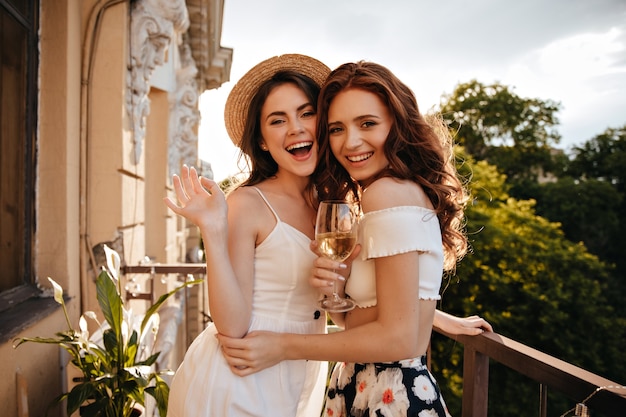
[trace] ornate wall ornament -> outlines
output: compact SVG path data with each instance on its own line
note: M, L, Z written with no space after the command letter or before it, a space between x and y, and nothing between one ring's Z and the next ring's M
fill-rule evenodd
M148 95L150 88L150 79L155 68L164 63L168 47L175 41L176 45L183 34L189 27L189 19L186 5L184 0L136 0L131 3L130 40L130 66L127 77L127 85L126 106L132 126L133 154L131 160L135 165L140 161L142 150L142 143L145 136L146 118L150 111L150 102Z
M170 95L170 111L168 159L170 176L174 173L179 173L181 165L198 166L198 144L197 129L200 119L200 113L198 109L199 92L196 79L198 71L189 46L186 41L179 46L181 67L176 70L176 91Z

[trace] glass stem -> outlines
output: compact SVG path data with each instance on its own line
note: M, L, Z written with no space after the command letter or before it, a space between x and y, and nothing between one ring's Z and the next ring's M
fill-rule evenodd
M333 283L333 301L337 303L340 302L340 298L338 294L338 279L335 279ZM336 273L336 271L337 270L333 269L333 272Z

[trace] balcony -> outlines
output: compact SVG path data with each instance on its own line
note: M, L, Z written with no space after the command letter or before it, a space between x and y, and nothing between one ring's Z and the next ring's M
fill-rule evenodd
M624 417L626 410L626 387L609 380L496 333L486 333L476 336L452 336L435 327L435 331L462 344L464 348L463 363L463 384L462 417L483 417L488 415L489 360L491 359L525 376L538 383L539 401L540 405L536 415L543 417L547 417L548 389L558 391L577 403L610 417ZM586 415L571 413L566 415ZM576 408L583 408L579 404Z
M489 368L490 359L499 363L508 368L537 382L540 407L534 415L547 417L548 390L553 390L566 396L578 405L565 415L584 415L582 409L599 412L609 417L624 417L626 408L626 387L607 379L496 333L486 333L476 336L457 336L451 335L435 327L435 331L463 345L464 349L463 360L463 384L462 417L488 417L488 402ZM156 265L126 266L122 272L136 274L177 274L181 276L206 274L205 264L183 264L169 265ZM153 298L154 294L137 294L136 298Z

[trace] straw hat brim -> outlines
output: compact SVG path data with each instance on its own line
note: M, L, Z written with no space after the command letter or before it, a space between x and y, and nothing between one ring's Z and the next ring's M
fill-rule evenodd
M308 56L299 54L285 54L267 59L256 65L243 76L232 89L226 101L224 113L225 127L230 138L236 146L240 145L243 135L248 109L252 99L262 84L281 71L292 70L309 77L320 86L324 83L330 72L330 68L321 62Z

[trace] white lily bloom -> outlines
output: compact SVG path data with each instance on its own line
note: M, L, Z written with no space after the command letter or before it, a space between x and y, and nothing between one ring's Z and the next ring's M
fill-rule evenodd
M93 311L86 311L83 315L87 318L91 319L95 321L98 321L96 313Z
M52 279L52 278L48 277L48 279L52 285L54 290L54 298L57 303L62 304L64 303L63 298L63 290L61 286Z
M88 335L88 327L87 322L84 316L85 315L82 315L79 320L79 327L82 333L83 333L87 332Z
M112 276L116 281L119 280L120 275L121 263L121 259L119 254L114 250L110 248L106 245L104 245L104 249L106 257L107 262L107 266Z
M79 320L79 327L81 331L80 335L79 336L79 341L83 347L84 350L89 350L90 343L89 339L89 335L88 326L86 318L82 315Z

